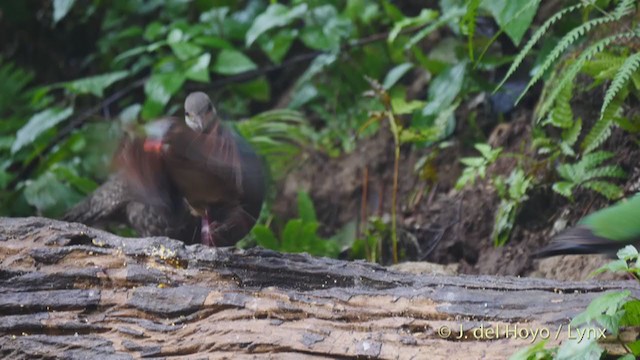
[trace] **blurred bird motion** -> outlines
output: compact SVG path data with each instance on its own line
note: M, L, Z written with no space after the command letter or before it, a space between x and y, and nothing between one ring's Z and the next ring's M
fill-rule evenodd
M114 158L114 162L120 172L65 215L64 220L93 224L110 220L125 220L142 236L160 235L173 237L191 244L200 228L202 243L211 246L232 246L250 231L260 213L266 190L264 167L261 160L244 140L221 123L208 96L202 92L190 93L185 102L185 122L175 118L163 118L146 125L142 134L124 138Z
M573 254L594 254L601 253L613 255L620 249L628 245L640 246L640 194L629 199L624 200L612 206L593 213L582 219L575 227L565 230L553 238L550 244L536 253L536 257L544 257Z

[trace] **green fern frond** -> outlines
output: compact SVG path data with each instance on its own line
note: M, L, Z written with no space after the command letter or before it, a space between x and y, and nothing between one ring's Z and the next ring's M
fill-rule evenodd
M528 91L537 81L541 79L545 72L557 61L561 54L565 52L571 45L595 27L610 22L615 21L614 17L607 16L591 20L573 29L563 37L560 41L547 57L534 76L532 77L524 90L516 101L516 105L521 100Z
M404 47L405 50L408 50L412 48L422 39L441 27L445 25L452 20L460 17L466 14L466 10L462 8L455 8L443 14L439 17L432 23L428 26L418 32L413 36L409 40Z
M575 186L576 185L572 183L567 181L561 181L553 184L552 189L554 191L565 197L570 198L571 198L572 193Z
M586 172L586 170L593 168L597 166L601 163L609 159L615 155L611 152L605 151L598 151L600 152L591 153L584 155L580 161L575 165L585 170L582 172Z
M579 136L582 130L582 119L578 118L574 123L572 127L568 129L565 129L562 133L562 140L560 143L560 149L563 154L574 157L577 155L573 149L574 144L576 143Z
M588 153L592 151L602 144L610 135L612 126L622 110L622 106L627 96L628 91L624 89L616 95L604 112L602 117L598 119L583 141L582 146L584 152Z
M529 82L525 89L516 101L516 105L520 101L527 92L537 81L541 79L544 74L569 47L576 41L597 26L618 20L623 16L629 13L628 0L623 0L616 8L613 15L608 15L588 21L570 31L564 36L545 59L545 61L540 67L536 73ZM631 31L632 36L636 34ZM586 58L582 61L586 62Z
M474 58L473 49L473 41L475 34L477 14L480 3L480 0L469 0L467 4L467 11L463 18L463 23L466 24L467 30L467 37L469 57L472 62Z
M572 82L580 71L584 64L596 54L602 52L605 48L605 47L618 40L624 38L631 38L637 36L636 32L631 31L610 36L602 39L591 45L581 53L579 57L567 68L561 78L556 83L552 84L553 88L550 94L546 96L543 103L538 111L538 121L547 113L559 94L569 82Z
M592 151L601 145L611 134L612 118L604 118L597 121L593 126L585 138L582 144L583 152L588 153Z
M584 180L589 180L599 178L621 178L623 179L627 177L627 175L625 171L617 165L607 165L609 166L604 166L592 169L587 170L584 176Z
M566 180L576 183L580 181L580 179L578 175L574 166L570 164L561 164L556 167L557 173L558 171L559 176Z
M596 55L596 56L584 65L581 71L594 78L600 77L603 72L606 72L613 68L617 70L624 62L626 57L609 53L605 51Z
M494 91L495 94L504 84L515 72L532 49L535 44L546 34L550 27L567 14L578 9L582 8L587 5L582 3L571 6L560 11L555 14L545 22L542 25L532 36L515 58L513 62L502 81L497 86Z
M597 192L606 197L607 199L612 200L617 199L622 197L623 193L621 189L616 185L606 181L600 181L595 180L582 183L581 186L592 190Z
M233 124L239 133L251 143L258 153L266 158L272 173L277 177L285 173L284 169L290 167L306 146L313 143L313 132L303 115L297 111L285 109L278 109L261 113L248 119Z
M5 62L1 56L0 58L0 79L3 79L0 82L0 116L1 116L8 112L16 110L15 105L18 100L25 97L26 89L27 85L30 83L34 76L33 74L17 66L11 62Z
M573 146L576 142L581 132L582 128L582 119L578 118L574 123L572 127L564 131L563 132L562 136L563 142L569 145L569 146Z
M615 10L614 9L613 16L617 19L619 19L629 14L633 13L636 9L635 10L636 5L635 4L637 0L622 0L618 5Z
M555 102L555 106L551 112L550 119L551 117L551 124L564 129L569 128L573 125L573 113L570 102L573 96L573 83L569 83L563 87L558 96Z
M640 66L640 51L627 58L619 69L614 78L605 95L600 115L600 119L602 119L608 106L614 98L623 87L630 80L632 75L637 71Z

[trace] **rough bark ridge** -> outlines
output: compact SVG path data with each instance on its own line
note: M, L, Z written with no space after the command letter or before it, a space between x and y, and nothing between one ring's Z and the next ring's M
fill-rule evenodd
M570 318L585 308L592 299L603 291L629 288L639 296L640 289L631 282L560 282L538 279L480 276L432 276L393 272L379 266L362 262L349 262L292 254L286 255L260 249L245 251L189 245L166 238L123 238L78 224L39 218L0 218L0 357L15 359L85 358L108 359L150 358L252 358L257 357L290 358L313 357L407 359L459 357L463 347L466 358L505 358L531 342L532 336L522 332L548 329L551 333L550 344L556 344L568 335L566 328ZM437 333L444 325L454 331L447 340ZM462 328L467 339L454 339ZM498 329L498 338L487 333L487 329ZM482 339L475 338L481 328L486 329ZM561 325L563 329L556 340L555 333Z

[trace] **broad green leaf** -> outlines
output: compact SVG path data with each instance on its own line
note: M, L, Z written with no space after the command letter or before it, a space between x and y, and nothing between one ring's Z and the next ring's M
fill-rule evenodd
M575 316L571 323L572 326L576 326L598 320L603 315L613 316L632 293L628 290L621 291L609 292L596 298L590 303L585 311Z
M391 97L391 103L394 113L399 115L412 113L417 110L422 109L426 104L422 101L415 100L407 102L403 97L397 96Z
M127 107L121 111L118 117L119 118L121 123L124 124L130 124L135 123L142 108L141 104L136 103L131 105Z
M138 46L140 47L135 47L125 51L119 54L119 55L114 58L113 63L117 63L125 59L132 57L137 56L144 53L148 51L148 46Z
M287 25L291 23L294 19L299 18L307 11L307 5L303 3L291 8L278 3L272 3L263 13L256 17L251 27L247 32L245 45L248 47L252 45L257 38L265 32L273 28Z
M233 49L233 46L227 41L221 38L214 36L200 36L193 38L192 43L202 46L211 48L216 49Z
M265 53L274 63L279 64L285 56L294 40L298 35L298 31L295 29L282 29L273 36L267 37L261 37L260 46Z
M636 299L626 302L623 306L624 310L624 314L620 324L622 326L640 326L640 300Z
M167 31L167 27L163 25L159 21L155 21L146 26L143 36L145 40L150 41L155 41Z
M599 360L604 350L598 346L596 339L583 339L580 341L577 339L568 339L563 342L553 360Z
M72 185L82 193L87 194L91 192L97 188L98 184L94 181L88 178L78 176L71 168L64 166L57 166L57 164L53 166L51 171L55 174L58 179L66 180L70 184Z
M388 42L393 42L404 28L409 27L415 27L424 25L437 18L438 16L438 12L430 9L424 8L418 16L405 18L395 23L393 28L389 33Z
M637 259L639 254L637 249L632 245L628 245L621 249L617 252L617 256L619 259L626 260L632 260Z
M28 204L34 206L38 211L38 213L47 216L60 216L65 210L83 198L79 193L72 190L66 186L51 172L46 172L35 180L27 180L24 192L24 196Z
M59 108L50 108L36 114L31 117L25 126L24 126L17 132L15 141L11 147L11 153L14 154L26 145L30 144L42 133L52 128L72 115L73 111L73 107L68 107L63 109Z
M300 245L306 240L308 241L308 239L304 239L301 235L302 234L303 222L301 219L292 219L287 222L283 230L281 237L281 250L287 252L300 252L295 250L300 249Z
M619 260L612 261L604 265L590 273L589 276L593 276L601 273L608 272L627 272L629 269L627 262L625 260L617 259Z
M64 87L71 92L78 94L83 94L90 93L98 97L102 97L105 89L114 83L128 76L130 72L126 71L119 71L115 72L89 77L68 82L63 84Z
M549 354L549 351L544 348L547 342L546 338L545 340L539 341L533 344L523 348L521 348L515 353L510 356L508 360L521 360L544 359L551 358L551 354ZM542 357L547 354L550 355L547 357Z
M319 92L317 88L311 83L307 83L299 88L293 95L292 99L288 106L292 109L296 109L307 103L318 96Z
M413 64L409 63L403 63L396 66L389 71L385 77L383 82L383 86L385 89L389 89L399 81L407 72L413 68Z
M169 33L166 40L168 44L177 43L182 41L186 41L185 36L183 31L177 28L173 28Z
M502 30L504 30L517 47L525 33L530 26L533 19L537 11L540 0L484 0L481 5L485 9L491 13Z
M255 237L256 241L258 245L264 248L275 250L279 250L279 243L277 239L271 230L267 227L263 225L259 224L252 229L252 232Z
M627 354L631 356L628 359L624 357L617 359L620 360L634 360L638 358L634 357L640 355L640 340L637 340L626 345L631 350L633 354Z
M172 73L154 74L145 84L144 89L147 97L143 109L143 117L148 119L160 115L165 106L168 102L173 94L181 87L185 80L185 75L177 72Z
M225 49L221 51L213 65L212 70L217 73L225 75L232 75L242 73L247 71L254 70L256 66L251 59L239 51Z
M207 53L204 53L194 60L188 68L185 73L186 78L191 80L203 82L207 83L210 81L209 72L208 68L211 60L211 54Z
M350 36L352 29L351 21L347 18L339 16L334 6L330 5L324 5L315 8L310 12L305 15L305 22L307 25L301 31L300 38L305 45L313 49L326 51L333 50L335 51L339 49L342 39Z
M203 52L203 48L197 45L186 42L178 42L174 43L169 44L173 52L177 58L183 61L190 59L199 55Z
M303 191L299 191L297 197L298 209L299 217L305 222L315 222L317 218L316 215L312 200L308 194Z
M73 6L76 0L54 0L53 3L54 12L53 13L53 21L54 25L56 24L67 15Z
M429 87L428 94L428 103L422 111L422 115L427 116L432 116L436 115L446 108L450 106L461 91L466 71L466 63L461 63L448 69L434 78Z

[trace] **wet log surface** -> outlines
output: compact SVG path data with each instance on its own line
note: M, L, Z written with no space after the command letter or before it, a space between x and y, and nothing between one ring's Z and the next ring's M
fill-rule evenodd
M630 289L638 297L640 290L633 282L560 282L542 279L482 276L434 276L395 272L374 264L317 258L301 254L282 254L262 249L241 250L188 246L167 238L124 238L78 224L39 218L0 218L0 357L18 359L81 358L106 359L159 358L201 359L206 358L299 358L303 357L408 359L457 357L464 353L464 358L505 358L517 350L530 344L536 331L538 339L548 331L549 345L557 344L568 336L568 321L604 291Z

